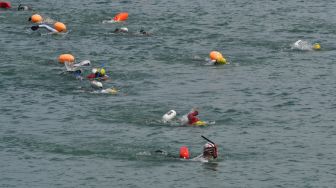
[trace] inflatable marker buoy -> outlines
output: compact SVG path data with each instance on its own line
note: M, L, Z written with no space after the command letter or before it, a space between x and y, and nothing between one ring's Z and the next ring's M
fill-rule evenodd
M180 158L187 159L189 159L190 155L189 157L189 152L188 147L184 146L180 147Z
M226 60L222 55L220 52L216 51L211 51L209 55L211 60L215 60L217 63L222 64L227 64Z
M314 43L312 48L315 50L320 50L321 48L320 44L319 43L315 43L315 45Z
M43 20L42 16L39 15L39 14L35 14L31 16L29 20L30 21L34 23L41 23Z
M119 13L112 19L116 22L124 21L128 19L128 13L126 12L120 12L122 13Z
M192 125L199 126L205 126L208 124L206 122L202 121L198 121L196 122Z
M0 2L0 8L4 8L7 9L11 8L11 6L10 2Z
M11 6L10 2L0 2L0 8L4 8L8 9L12 7Z
M61 22L57 22L54 24L54 28L59 32L66 32L66 28L65 24L64 24Z
M165 114L163 115L162 119L164 123L166 123L170 121L174 118L175 118L177 113L175 112L177 111L171 110L169 111Z
M103 84L101 82L97 81L93 80L95 81L92 81L90 82L92 87L96 89L102 89L103 88Z
M73 55L69 54L63 54L59 56L58 59L59 63L64 64L64 62L69 62L73 63L75 61L75 57Z

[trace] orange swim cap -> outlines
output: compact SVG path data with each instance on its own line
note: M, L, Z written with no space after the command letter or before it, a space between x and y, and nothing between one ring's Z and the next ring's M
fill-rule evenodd
M123 12L119 13L112 19L117 22L122 21L124 21L128 19L128 13L126 12Z
M190 155L189 157L189 152L188 147L184 146L183 145L180 149L180 158L189 159Z
M54 28L59 32L65 32L66 31L66 27L65 24L64 24L61 22L57 22L54 24Z
M42 16L39 15L39 14L35 14L31 16L31 21L34 23L38 23L42 22L43 19Z
M73 63L75 61L75 57L73 55L69 54L61 54L58 58L59 63L64 64L62 63L69 62Z

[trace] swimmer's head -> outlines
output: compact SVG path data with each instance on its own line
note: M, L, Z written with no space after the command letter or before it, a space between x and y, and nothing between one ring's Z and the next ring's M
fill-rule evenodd
M210 157L217 158L218 154L217 147L215 144L209 142L205 144L203 148L203 157L208 158L212 158Z
M122 32L128 32L128 28L124 27L121 27L120 30Z
M66 32L66 28L65 24L64 24L61 22L57 22L54 24L54 28L59 32Z
M32 9L28 6L19 4L21 5L18 6L18 11L26 11Z
M313 46L313 49L316 50L320 50L321 48L320 44L319 43L315 43Z
M104 68L103 67L100 71L100 75L103 76L107 73L106 72Z
M93 75L94 74L98 72L98 69L97 68L93 68L92 71Z
M39 14L35 14L31 16L28 20L34 23L41 23L43 20L42 16L39 15Z

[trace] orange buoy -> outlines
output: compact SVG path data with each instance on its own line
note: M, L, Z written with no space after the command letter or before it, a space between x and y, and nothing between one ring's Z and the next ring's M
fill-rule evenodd
M43 19L42 16L39 15L39 14L35 14L31 16L30 20L34 23L38 23L42 22Z
M65 24L64 24L61 22L57 22L54 24L54 28L59 32L65 32L66 31L66 27Z
M226 60L220 52L216 51L211 51L209 55L211 60L215 60L217 62L215 63L222 64L227 64L227 61Z
M209 55L211 60L217 60L224 57L222 55L220 52L216 51L211 51Z
M69 62L73 63L75 61L75 57L73 55L69 54L61 54L58 58L59 63L64 64L62 63Z
M189 159L190 155L189 157L189 151L187 146L183 146L181 147L180 148L180 158L187 159Z
M117 22L124 21L128 19L128 13L126 12L123 12L119 13L112 19Z

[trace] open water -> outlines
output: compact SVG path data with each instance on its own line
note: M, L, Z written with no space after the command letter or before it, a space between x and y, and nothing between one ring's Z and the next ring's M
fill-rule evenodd
M336 187L336 130L335 126L336 94L336 30L335 1L291 0L216 0L210 1L198 0L190 1L186 0L98 1L89 0L47 1L38 0L21 2L33 6L35 11L0 10L0 187ZM96 66L104 65L113 80L103 84L107 87L117 87L120 91L118 95L93 94L86 80L80 81L66 74L61 74L64 69L56 60L61 53L72 53L78 61L88 59ZM200 155L204 142L200 135L208 136L219 145L220 158L210 163L190 162L153 154L159 148L177 156L181 145L188 146L192 156ZM215 121L214 125L202 128L160 123L161 116L172 108L181 116L194 107L199 107L201 119ZM26 20L34 12L66 23L70 33L63 35L46 35L28 30L33 25ZM211 50L221 51L231 64L222 66L202 66ZM322 51L300 51L291 49L290 45L299 39L321 43ZM125 23L103 24L103 20L111 19L115 14L123 11L129 12L129 19ZM112 34L113 29L126 25L132 34ZM149 36L135 35L141 28L153 34ZM13 0L12 5L17 6L18 2Z

